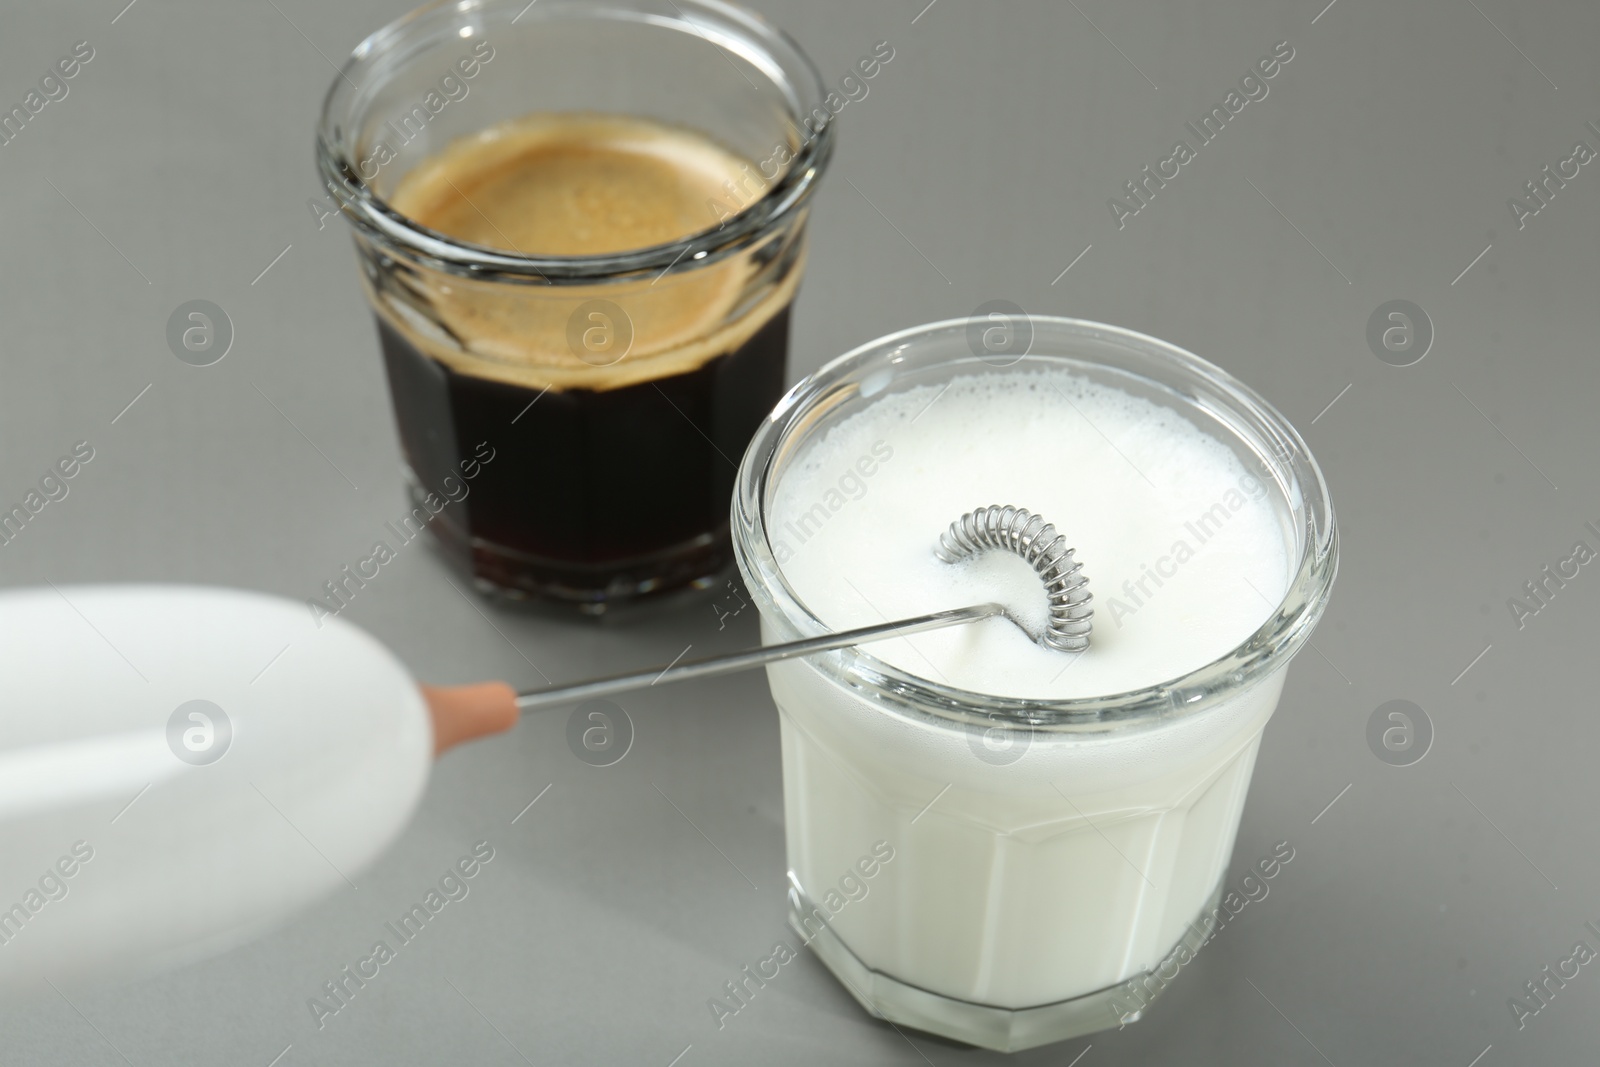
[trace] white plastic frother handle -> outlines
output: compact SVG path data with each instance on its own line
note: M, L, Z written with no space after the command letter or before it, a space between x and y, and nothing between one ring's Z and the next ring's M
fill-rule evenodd
M354 626L332 618L317 624L302 603L246 592L188 587L130 585L32 588L0 595L0 990L50 992L43 982L151 971L223 950L327 893L351 890L365 867L399 835L421 797L436 744L428 707L408 672L381 644Z

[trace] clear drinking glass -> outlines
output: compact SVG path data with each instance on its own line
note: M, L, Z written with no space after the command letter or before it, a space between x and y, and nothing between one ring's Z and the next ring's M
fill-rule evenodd
M427 525L483 591L565 601L593 614L632 599L708 584L732 565L727 516L739 453L784 389L789 309L803 269L808 202L832 152L833 129L822 80L794 42L756 15L718 0L448 0L419 9L363 40L332 82L317 134L320 175L353 229L365 290L375 312L417 526ZM749 164L705 205L704 229L680 240L601 256L543 256L459 241L397 213L389 202L409 172L456 140L533 113L637 121L693 131Z
M1136 691L1064 700L1013 699L956 689L901 670L859 646L767 667L781 722L791 925L869 1012L890 1020L992 1049L1022 1049L1135 1020L1211 933L1261 733L1282 691L1288 662L1312 632L1329 596L1338 558L1334 516L1322 476L1300 436L1265 400L1218 368L1173 346L1130 331L1077 320L1032 316L1032 351L1002 374L1060 367L1170 408L1230 447L1264 482L1290 550L1287 591L1265 624L1225 656L1185 675ZM974 355L965 320L918 327L864 345L794 386L757 435L744 459L733 509L738 563L760 609L764 641L780 642L829 632L792 589L775 554L769 509L787 468L815 438L884 394L999 370L992 358ZM884 842L893 862L873 863L872 901L839 908L841 872L857 871L868 842Z

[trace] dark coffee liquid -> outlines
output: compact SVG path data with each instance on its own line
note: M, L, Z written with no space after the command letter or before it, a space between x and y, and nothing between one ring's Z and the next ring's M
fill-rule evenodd
M797 228L743 252L646 279L603 279L590 286L522 285L416 271L388 280L379 261L368 277L400 433L417 497L469 480L467 496L437 511L430 527L477 580L512 595L555 597L599 610L612 603L709 581L732 562L727 522L737 465L752 434L784 390L789 306L801 267ZM595 256L669 242L714 225L729 189L752 180L750 165L697 133L626 116L531 115L456 141L403 176L390 202L397 211L458 240L530 254ZM621 351L590 347L588 309L602 304Z
M379 332L405 456L422 488L437 491L447 475L460 479L462 462L493 449L460 505L451 505L434 520L434 530L452 551L471 554L474 573L501 587L587 601L619 586L641 593L681 586L722 569L731 561L727 530L737 463L755 430L783 393L789 326L788 308L782 309L740 347L684 373L614 389L530 389L461 373L427 356L379 316ZM472 552L472 541L488 542L494 550Z

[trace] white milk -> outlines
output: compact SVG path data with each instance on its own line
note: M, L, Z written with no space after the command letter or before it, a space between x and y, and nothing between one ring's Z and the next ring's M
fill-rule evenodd
M871 653L916 676L984 694L1060 698L1120 693L1170 680L1225 655L1268 619L1290 577L1289 538L1272 497L1229 448L1171 410L1060 370L977 374L887 397L830 428L781 473L767 530L778 560L799 599L835 630L999 598L1042 628L1046 608L1042 586L1024 562L998 552L962 566L940 563L931 548L951 521L980 505L1011 504L1040 513L1069 538L1089 579L1095 613L1092 646L1080 655L1049 651L1003 618L871 645ZM1281 669L1210 709L1161 724L1096 734L1010 733L1013 749L996 749L981 731L891 713L862 690L846 689L808 663L793 661L768 668L782 723L789 860L793 877L815 900L877 840L888 841L897 854L872 881L870 899L839 910L829 925L865 966L940 995L1009 1009L1044 1005L1101 990L1157 965L1198 914L1225 872L1262 729L1283 685Z

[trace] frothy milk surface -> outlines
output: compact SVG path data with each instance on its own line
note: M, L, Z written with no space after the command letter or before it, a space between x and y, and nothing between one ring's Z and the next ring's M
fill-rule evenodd
M885 396L814 439L779 478L767 533L780 565L798 596L827 626L842 629L990 600L1006 603L1039 634L1048 614L1043 586L1024 561L999 551L957 566L940 562L932 552L940 533L963 513L990 504L1010 504L1039 513L1068 537L1093 592L1094 628L1091 649L1077 656L1046 649L1005 619L997 619L873 644L871 654L915 675L966 690L1017 697L1064 698L1125 692L1178 677L1225 654L1265 622L1288 588L1290 541L1268 487L1229 448L1172 409L1061 369L978 373Z

